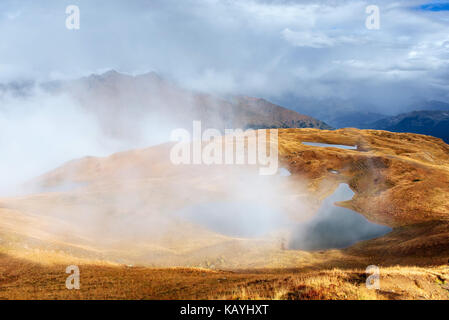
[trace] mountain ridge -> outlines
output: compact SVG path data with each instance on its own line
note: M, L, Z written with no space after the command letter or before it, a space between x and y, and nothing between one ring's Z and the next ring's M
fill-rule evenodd
M419 111L414 111L407 113L403 113L396 116L390 117L376 121L371 125L372 129L392 131L395 132L405 132L421 134L434 136L441 139L447 143L449 143L449 111L433 110L435 111L427 110L421 110Z
M102 74L95 74L75 80L65 82L53 87L52 91L61 92L67 92L80 102L86 110L95 112L99 118L104 120L109 117L108 113L112 111L113 117L106 125L119 126L117 116L125 116L138 122L141 117L153 116L163 123L172 123L173 125L190 127L193 120L201 120L207 126L222 129L229 126L233 128L314 128L331 129L331 127L322 121L275 104L261 98L241 96L231 96L229 100L209 93L188 90L176 84L165 79L156 73L152 72L136 75L123 74L114 70L110 70Z

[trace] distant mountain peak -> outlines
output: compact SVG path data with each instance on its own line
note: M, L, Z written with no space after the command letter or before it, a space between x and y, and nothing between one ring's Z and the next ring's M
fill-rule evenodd
M115 76L122 75L124 74L120 73L113 69L110 69L112 70L107 71L102 74L101 75L101 76L106 77Z
M138 139L141 133L154 129L154 135L169 136L165 132L174 128L185 127L190 127L193 120L201 120L205 127L216 128L220 130L233 128L252 129L293 128L308 128L333 129L324 122L272 103L262 98L246 96L239 96L226 99L208 93L192 91L165 79L153 71L138 75L132 75L124 74L112 69L100 74L94 74L77 80L67 81L51 90L70 94L83 108L96 116L104 132L115 138L125 137L131 139Z
M406 132L422 134L434 136L442 139L447 143L449 143L449 110L418 110L383 119L373 123L372 128L375 129L386 130L396 132Z

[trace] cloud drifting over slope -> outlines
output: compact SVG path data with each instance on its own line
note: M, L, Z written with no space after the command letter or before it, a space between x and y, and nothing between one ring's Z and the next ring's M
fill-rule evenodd
M0 5L0 35L2 39L0 54L1 83L19 78L37 78L44 80L59 78L71 78L112 68L133 74L151 70L165 74L195 89L211 90L223 93L238 93L277 97L287 94L314 99L331 99L354 100L359 105L375 105L381 111L390 112L397 106L420 100L433 99L448 100L449 36L447 32L449 21L448 12L429 10L424 1L378 1L380 12L380 30L368 30L365 26L367 1L277 1L259 0L237 1L233 0L139 1L53 1L3 1ZM81 30L71 32L65 28L65 7L70 4L79 5L81 13Z

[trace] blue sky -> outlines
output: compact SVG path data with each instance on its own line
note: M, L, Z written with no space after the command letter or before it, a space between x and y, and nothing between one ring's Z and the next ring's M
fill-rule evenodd
M449 11L449 3L445 2L441 2L439 3L426 3L419 6L420 9L424 11L432 11L436 12L441 11Z

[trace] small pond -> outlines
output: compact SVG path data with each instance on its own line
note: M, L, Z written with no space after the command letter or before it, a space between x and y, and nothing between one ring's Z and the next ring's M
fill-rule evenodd
M334 202L350 200L354 194L347 184L340 184L336 191L330 196L324 200L319 210L309 221L297 225L288 247L292 249L311 250L319 250L335 248L344 248L363 240L379 237L391 231L389 227L373 223L368 220L362 215L352 210L336 206Z
M336 144L317 143L314 142L302 142L302 144L310 146L323 147L332 147L342 149L353 150L357 150L357 146L340 145Z

